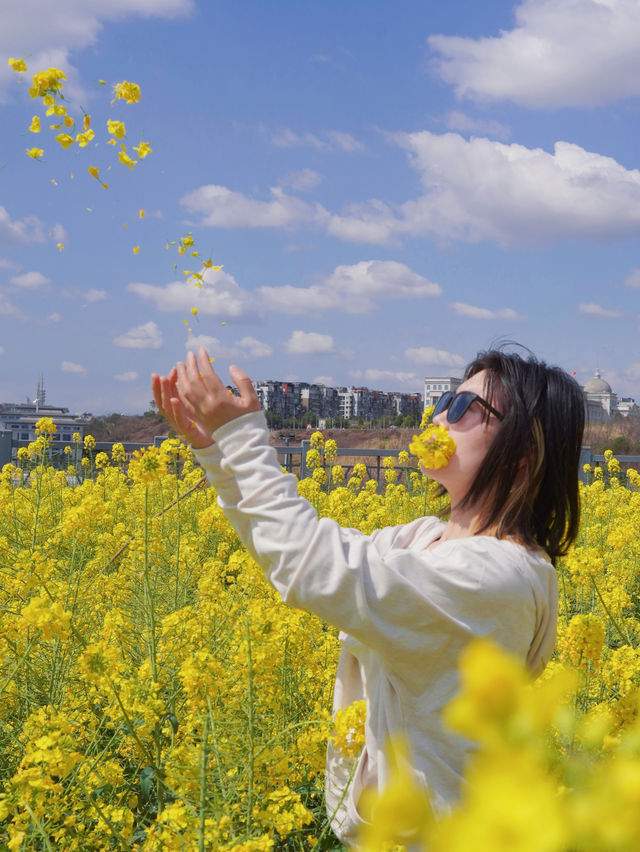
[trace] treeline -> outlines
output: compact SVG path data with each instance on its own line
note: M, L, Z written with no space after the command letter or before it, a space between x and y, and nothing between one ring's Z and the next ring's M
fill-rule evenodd
M289 417L285 418L271 411L265 411L268 427L274 429L296 429L305 428L309 425L317 429L322 420L325 429L383 429L392 427L397 428L415 428L419 426L421 417L417 414L409 415L386 416L375 418L365 418L361 417L347 418L340 416L322 417L310 412L306 412L299 417Z

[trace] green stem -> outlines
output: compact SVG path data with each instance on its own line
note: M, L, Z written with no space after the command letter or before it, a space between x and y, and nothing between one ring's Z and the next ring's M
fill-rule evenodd
M248 778L247 808L246 827L246 833L247 839L250 835L252 818L253 798L254 764L254 706L251 640L248 618L245 623L247 646L247 667L248 689L248 735L249 755Z

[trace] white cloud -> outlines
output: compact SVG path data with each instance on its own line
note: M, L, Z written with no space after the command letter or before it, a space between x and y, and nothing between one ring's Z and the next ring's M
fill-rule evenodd
M367 382L372 383L379 382L388 383L389 381L401 383L408 383L415 384L418 380L416 374L412 372L393 371L381 369L367 369L352 371L348 374L355 379L363 379Z
M627 169L612 158L588 151L577 145L562 141L556 142L553 153L478 137L467 140L457 133L436 134L426 131L407 134L399 133L388 137L408 151L411 165L419 172L424 190L421 196L393 206L377 199L350 206L340 213L330 213L319 204L313 205L285 193L281 188L271 188L271 200L260 201L221 186L203 186L181 199L190 211L203 213L203 224L225 227L270 227L292 229L306 228L324 231L343 241L390 245L404 237L430 237L445 243L456 240L474 243L487 240L504 247L519 245L539 245L565 240L611 241L640 235L640 171Z
M329 131L326 136L338 147L345 151L350 152L363 150L365 146L350 134L338 131Z
M386 299L413 298L424 298L438 296L442 291L439 285L421 276L404 264L393 261L368 260L351 265L340 265L320 283L307 288L300 288L287 285L280 287L260 287L258 291L267 307L287 313L300 314L339 308L343 312L357 314L372 311L378 301Z
M180 203L193 213L201 213L203 217L202 224L220 227L233 228L245 227L254 228L267 228L271 227L284 228L316 223L327 217L326 211L319 205L312 205L285 193L281 187L270 188L271 200L265 201L254 199L219 185L205 185L191 192L181 198Z
M48 278L38 271L31 271L12 276L9 280L11 284L17 287L25 289L35 289L47 285L51 283L49 278Z
M81 294L87 303L92 303L103 300L107 299L107 294L105 290L91 288Z
M635 268L626 278L624 281L624 286L634 289L640 289L640 268Z
M446 127L451 130L465 132L475 132L488 135L503 140L509 139L510 134L510 129L497 121L491 120L475 119L459 111L450 111L446 116L445 121Z
M272 347L250 336L243 337L234 344L224 343L212 336L202 335L190 335L185 344L185 349L197 352L200 347L204 347L211 357L230 359L257 358L266 357L274 353Z
M13 267L14 265L12 262L6 259L2 258L0 258L0 269L8 269Z
M334 339L329 335L312 332L306 332L299 330L295 330L292 334L290 338L285 345L286 351L290 354L305 354L332 353L334 350Z
M6 208L0 205L0 243L18 245L34 242L44 242L45 236L45 229L41 220L35 216L30 216L26 217L22 220L12 220L9 213ZM4 67L0 62L0 68Z
M0 355L4 355L5 354L5 350L4 347L0 346Z
M162 334L155 322L151 321L131 329L113 340L114 345L125 348L148 349L157 349L161 348L163 341Z
M313 384L321 385L325 385L330 387L334 387L334 377L327 375L320 375L313 378L312 381Z
M134 381L138 379L138 373L135 371L129 371L119 374L115 375L114 377L117 381L124 382L130 382Z
M467 363L460 355L436 348L427 346L423 347L409 348L405 350L404 354L408 359L417 363L433 366L447 366L464 367Z
M285 148L302 146L313 147L319 149L324 149L328 148L328 143L317 136L310 133L298 134L289 129L286 129L272 136L272 143L278 147Z
M236 344L240 351L247 355L248 357L255 358L267 357L274 353L271 346L256 339L256 338L250 336L246 336L241 339Z
M428 39L429 46L441 56L435 64L443 79L454 86L458 97L468 97L478 100L510 100L520 105L533 108L556 108L566 106L595 106L640 94L640 7L636 0L524 0L515 9L516 27L495 37L474 38L434 35Z
M253 317L256 313L255 298L241 288L232 275L221 270L202 269L203 280L201 289L186 281L176 281L160 286L140 282L129 284L128 289L138 295L143 299L152 302L158 310L165 312L180 312L189 314L192 308L196 306L200 315L219 316L234 319Z
M82 375L86 374L87 370L83 365L78 364L74 362L66 361L62 361L61 365L61 369L63 372L75 374Z
M632 380L640 380L640 362L632 363L626 368L625 373L628 378Z
M489 320L496 319L501 319L515 320L523 318L516 311L510 308L505 308L494 311L460 302L455 302L450 304L454 311L460 315L478 319L485 319Z
M508 145L483 138L463 139L460 135L451 133L439 135L423 131L411 134L395 134L396 141L408 150L413 166L419 171L426 192L421 198L400 205L401 218L385 223L389 236L398 233L433 236L444 241L456 239L472 242L489 240L502 246L551 243L561 239L612 240L640 234L640 171L626 169L612 158L589 152L577 145L557 141L553 154L515 144Z
M320 184L323 179L321 175L312 169L306 168L298 171L290 173L282 177L279 182L282 187L289 187L296 191L301 192L311 190Z
M57 312L52 312L47 316L45 321L49 323L57 323L61 321L62 320L62 316Z
M271 140L273 144L280 148L303 147L310 147L320 150L335 148L348 152L363 150L365 146L350 134L335 130L326 131L322 136L310 133L299 134L289 129L285 129L273 135Z
M11 303L4 295L0 293L0 315L15 316L21 319L26 319L26 317L22 311L16 306Z
M618 318L622 316L621 312L616 310L606 308L595 303L581 303L579 306L579 311L585 314L608 318Z
M62 68L73 79L74 72L69 60L69 54L75 50L81 50L95 43L105 22L116 22L136 16L145 17L173 17L190 12L194 5L192 0L92 0L86 3L79 0L59 0L55 3L41 2L13 3L10 14L4 14L0 34L0 56L28 56L29 75L33 69L52 66ZM10 85L17 85L19 76L10 69L5 60L4 64L0 64L0 93ZM65 92L70 93L67 86Z

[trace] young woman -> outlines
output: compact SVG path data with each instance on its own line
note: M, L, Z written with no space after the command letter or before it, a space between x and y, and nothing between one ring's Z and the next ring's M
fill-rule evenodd
M445 394L436 406L433 421L446 427L457 445L448 467L424 471L448 492L452 504L448 523L431 516L365 535L318 516L312 506L298 495L295 478L282 473L250 378L236 367L229 369L240 395L232 397L212 368L204 349L197 358L192 353L166 377L151 377L156 404L179 434L190 441L214 488L225 514L286 604L310 610L339 628L343 647L336 676L334 711L364 697L367 703L365 746L355 766L330 747L327 754L326 801L335 834L348 845L354 845L362 821L361 794L367 787L384 788L388 770L384 750L389 734L400 733L409 741L416 781L427 791L436 813L448 810L459 796L466 758L473 744L449 732L441 722L442 709L457 692L457 657L473 637L487 637L523 660L535 676L543 670L554 648L558 590L553 563L576 536L578 521L578 466L584 415L582 391L571 377L534 359L494 350L480 355L466 370L465 379L455 394Z

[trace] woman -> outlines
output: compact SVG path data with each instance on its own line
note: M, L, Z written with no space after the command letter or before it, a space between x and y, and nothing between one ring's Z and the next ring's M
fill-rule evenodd
M166 377L152 376L155 402L177 432L189 440L218 495L219 505L286 604L312 611L339 628L343 647L336 676L334 711L364 697L367 703L364 750L355 764L330 747L327 754L326 805L336 835L348 845L354 845L362 822L361 795L366 788L384 788L388 772L384 749L390 734L401 733L409 742L416 781L427 791L436 812L446 812L459 798L466 758L473 744L443 728L442 709L457 692L457 658L473 637L486 636L524 661L534 675L542 671L554 648L558 588L552 562L570 546L578 526L578 465L584 417L582 390L566 373L530 358L494 351L482 354L470 365L456 394L445 394L436 407L433 422L446 426L457 447L447 467L424 471L450 493L450 521L429 517L366 535L317 516L312 506L298 495L294 476L283 475L274 449L269 446L266 423L250 379L236 367L229 369L240 396L231 396L211 367L206 351L200 350L197 361L192 353Z

